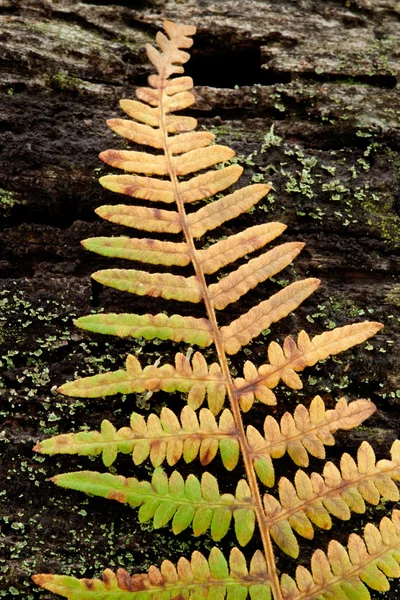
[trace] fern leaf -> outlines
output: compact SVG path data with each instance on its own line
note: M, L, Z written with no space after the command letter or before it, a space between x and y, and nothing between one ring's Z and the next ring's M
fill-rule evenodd
M82 245L88 250L95 252L104 256L133 260L151 264L155 264L185 266L190 263L190 257L188 251L188 247L186 243L165 242L148 238L108 237L95 237L81 241Z
M185 203L189 203L210 197L232 185L237 181L243 172L243 168L236 165L232 165L221 169L209 171L205 173L192 178L187 181L180 182L180 192Z
M110 334L122 337L142 337L146 339L169 339L177 342L182 341L204 347L212 344L212 336L210 322L206 319L199 319L177 315L168 316L162 313L156 315L116 314L111 313L107 314L96 314L78 318L74 323L77 327L97 333Z
M131 269L108 269L95 272L92 275L93 279L104 285L139 295L148 295L154 297L160 297L182 301L197 303L201 301L202 297L200 286L196 277L186 277L175 275L168 273L149 273L142 271Z
M222 267L253 251L262 247L279 235L285 230L286 226L280 223L271 222L266 224L251 227L237 234L231 236L214 244L203 250L198 251L200 265L205 274L211 274L217 271Z
M161 130L129 120L116 118L106 121L110 128L118 134L138 144L147 145L157 149L163 149L164 145L164 139ZM192 150L209 146L214 141L214 135L210 132L187 132L175 136L169 140L169 149L172 154L180 154Z
M297 406L293 416L287 412L282 416L280 424L271 416L267 416L264 422L264 437L252 426L247 427L247 438L250 445L256 472L263 483L270 487L274 484L274 471L271 458L280 458L287 452L297 466L307 467L309 463L308 454L321 459L325 459L325 452L324 445L334 445L334 438L332 434L339 429L350 429L358 426L376 411L375 404L367 400L358 400L348 403L343 397L339 400L334 409L326 411L324 401L317 395L312 401L309 410L301 404Z
M144 124L155 128L160 128L160 112L158 108L153 108L139 101L127 99L122 99L120 103L121 108L131 117ZM194 130L197 126L197 120L192 117L177 116L173 115L168 115L165 119L165 127L168 133L179 133Z
M100 158L109 165L129 172L142 173L148 175L155 175L164 176L169 174L171 168L178 176L182 176L202 170L214 165L231 159L236 153L227 146L216 145L206 148L195 149L172 158L171 166L164 155L155 155L143 152L120 150L108 150L100 154Z
M292 541L293 529L302 536L312 540L314 533L312 524L325 529L330 529L332 525L330 514L342 520L350 520L352 510L361 514L366 511L365 500L375 505L379 503L381 496L387 500L399 501L399 491L393 480L400 480L400 440L395 440L391 452L394 461L382 460L376 463L373 449L367 442L363 442L358 451L358 466L349 454L344 454L341 459L340 470L331 462L324 464L323 477L313 472L310 477L300 470L295 475L295 487L285 476L279 480L279 502L269 494L264 495L264 504L266 515L266 522L273 538L283 551L287 551L286 547L288 540ZM296 558L299 553L293 554L291 544L289 554ZM282 531L288 532L288 539L281 540L286 537Z
M370 600L370 595L366 586L381 592L389 590L389 583L387 577L400 577L400 511L394 510L391 519L385 517L380 521L379 529L369 522L364 529L364 538L354 533L350 535L348 542L348 550L334 539L329 543L327 555L321 549L314 552L311 562L311 572L303 566L298 566L296 572L296 582L286 574L282 576L281 587L285 600L300 600L307 593L307 600L351 600L356 598Z
M169 600L180 598L196 600L246 600L249 593L251 600L271 600L270 582L265 561L259 549L253 556L248 570L243 553L235 547L230 552L229 565L219 548L212 548L208 560L198 551L193 552L191 560L180 558L176 568L168 559L162 562L160 569L152 565L147 574L130 576L125 570L119 569L115 575L109 568L104 572L102 580L96 579L78 579L69 576L45 574L33 575L34 582L43 588L72 600L100 600L100 598L116 600Z
M313 365L318 361L326 359L330 356L346 350L355 345L362 343L382 329L382 324L375 322L366 321L341 327L316 336L311 340L304 330L299 333L297 345L290 336L285 339L282 349L275 341L268 346L268 357L271 363L260 366L258 370L251 362L247 361L244 368L245 379L239 378L235 380L235 385L241 397L242 410L249 410L253 403L254 397L267 404L274 402L274 395L271 391L282 379L287 386L293 389L302 389L302 383L296 372Z
M278 246L257 258L251 260L246 264L222 279L218 283L211 285L208 289L213 302L214 307L219 310L223 309L229 304L237 300L251 289L261 282L281 271L284 267L288 266L301 250L305 244L293 242Z
M144 152L121 150L114 150L110 149L100 153L99 157L102 161L111 166L129 172L141 173L148 175L155 175L164 176L168 174L168 165L165 155L155 155ZM114 191L124 191L107 186L107 181L113 182L111 178L104 178L103 186ZM115 184L118 184L118 180L123 182L120 175L115 181ZM134 182L135 178L131 177L125 180Z
M126 454L131 453L135 465L140 464L149 457L154 467L160 466L166 460L170 466L175 465L182 456L187 463L192 462L198 455L203 466L209 464L216 455L219 449L225 469L231 470L237 465L239 454L239 443L237 439L237 429L230 411L226 408L221 415L218 425L211 411L204 408L200 410L199 419L191 407L185 406L181 412L180 421L170 409L163 406L160 417L151 413L147 420L136 412L131 415L130 427L124 427L118 430L108 421L103 420L100 431L89 431L59 435L43 440L33 450L45 454L74 454L95 456L101 454L104 465L108 467L114 462L119 452Z
M195 536L203 535L209 528L214 541L219 541L225 536L229 528L232 516L235 521L235 532L240 545L246 545L253 535L255 524L255 513L248 484L243 480L239 481L235 497L231 494L220 494L217 479L207 472L202 475L201 482L191 473L185 481L183 477L175 470L169 478L160 466L154 472L151 483L147 481L140 482L135 478L127 478L106 473L83 471L58 475L51 480L59 486L126 503L134 507L140 507L139 519L142 523L153 519L154 528L162 527L172 520L172 530L176 535L191 525Z
M151 177L147 177L127 175L108 175L99 179L100 184L107 189L112 191L141 199L157 202L171 203L175 201L174 187L172 182L156 179ZM189 203L209 197L227 188L237 181L242 173L243 169L237 165L233 165L222 169L209 171L203 174L193 177L189 180L180 183L180 189L184 203ZM149 170L154 171L153 166L157 169L156 163L149 164Z
M182 176L202 170L219 163L227 161L231 159L235 156L235 152L229 147L221 145L214 145L209 148L196 149L172 158L172 168L178 176Z
M156 149L163 149L163 139L162 132L158 129L154 129L153 127L130 120L117 118L107 120L108 126L116 133L138 144L150 146Z
M228 326L220 328L224 344L225 351L229 354L234 354L238 352L241 347L249 343L251 339L259 335L263 330L267 328L273 323L285 317L302 303L319 286L320 280L311 278L296 282L291 284L267 300L262 302L234 321Z
M194 95L190 92L186 90L176 91L172 94L169 94L161 100L158 88L142 87L136 89L136 95L139 100L143 101L152 106L158 106L162 105L167 112L172 112L176 110L180 110L191 106L195 101ZM191 78L187 78L190 80L189 85L194 83ZM173 95L173 97L168 97L169 95Z
M155 108L153 108L142 102L136 100L126 99L122 99L119 104L126 114L136 120L140 122L155 128L159 128L160 124L160 120L159 111Z
M198 238L202 236L205 232L216 228L226 221L235 218L252 207L262 198L266 195L271 188L264 184L253 184L253 185L242 188L201 208L195 212L188 215L188 220L193 237Z
M175 357L175 365L166 364L159 367L152 365L146 366L143 370L137 358L129 354L126 363L126 370L120 370L79 379L65 384L59 388L59 392L65 395L80 397L99 397L121 393L126 394L160 390L170 392L176 391L189 392L188 403L192 408L198 408L203 402L207 394L209 407L214 414L218 414L222 408L226 393L224 381L219 364L213 363L209 368L204 358L200 353L195 353L191 365L189 360L181 353L177 353Z
M171 182L149 177L126 175L107 175L99 179L99 183L108 190L137 198L156 202L173 203L175 199L173 186Z
M151 74L148 78L148 83L159 92L161 87L167 96L173 95L181 92L190 90L194 87L193 79L188 76L176 77L172 79L166 80L155 74Z
M175 233L180 233L182 230L179 214L175 211L163 210L155 208L150 208L134 206L118 205L105 205L99 207L94 211L101 217L114 223L120 224L125 226L152 232Z

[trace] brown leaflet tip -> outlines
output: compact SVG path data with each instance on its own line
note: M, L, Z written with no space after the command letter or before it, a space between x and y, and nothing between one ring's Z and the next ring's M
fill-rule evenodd
M140 591L146 589L146 584L148 580L148 579L147 575L143 574L137 574L132 576L132 579L135 591Z
M50 480L52 482L56 484L57 484L57 476L53 476L55 477L51 477Z
M107 163L107 158L110 158L110 154L114 151L110 150L105 150L107 151L104 151L99 154L99 158L104 162ZM112 158L112 155L111 156Z
M132 578L127 572L127 571L121 568L120 567L117 571L117 578L119 587L124 590L130 591L134 591L134 584Z
M115 491L111 491L107 496L108 500L109 499L115 500L122 503L126 503L127 501L126 494L122 492Z
M81 580L83 584L87 589L92 590L94 588L94 584L93 580L87 579L88 578L84 578Z
M41 587L45 587L46 583L52 580L53 576L54 575L48 574L36 574L32 576L32 580L39 586Z
M35 452L40 453L41 451L41 447L40 443L39 443L35 445L32 450Z

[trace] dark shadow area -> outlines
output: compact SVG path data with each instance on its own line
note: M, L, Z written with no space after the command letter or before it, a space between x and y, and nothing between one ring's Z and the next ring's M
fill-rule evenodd
M207 86L219 88L233 88L237 86L250 86L255 84L268 85L279 83L288 83L292 80L289 72L268 71L261 69L261 54L259 46L249 46L236 49L222 48L214 48L211 53L195 52L186 67L186 73L193 78L197 86Z

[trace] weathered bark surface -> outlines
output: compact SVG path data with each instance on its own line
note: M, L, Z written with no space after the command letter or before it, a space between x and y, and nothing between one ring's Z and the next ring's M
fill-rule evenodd
M383 322L386 329L366 345L304 373L305 388L298 396L281 387L279 413L319 392L330 404L341 395L372 398L380 410L357 434L340 435L336 458L346 449L353 452L361 439L373 440L378 456L387 456L391 441L399 435L400 411L399 345L400 341L399 223L400 197L400 101L396 85L400 67L398 39L400 8L397 0L229 0L152 0L90 3L71 0L0 0L0 61L2 72L0 115L0 213L3 218L0 261L1 378L2 454L1 462L4 557L0 565L1 597L50 598L30 583L31 573L51 571L98 577L103 568L123 566L134 574L158 561L212 546L211 541L141 529L133 510L55 488L47 479L58 472L83 468L101 469L100 462L68 457L42 458L31 451L35 442L50 434L97 427L104 416L121 427L138 407L146 413L153 399L134 398L85 401L61 398L53 387L78 376L121 367L127 352L141 353L144 362L152 363L165 353L171 357L171 344L106 339L73 329L72 318L94 310L148 312L149 301L91 287L90 274L97 268L110 268L109 260L84 252L78 241L94 235L121 233L121 229L99 221L93 211L100 204L115 202L115 195L99 188L97 177L107 171L96 156L107 147L125 147L107 128L104 119L121 115L117 100L134 96L135 86L143 84L150 69L143 45L151 40L165 18L196 25L198 32L187 72L194 77L198 102L190 113L199 118L200 126L214 130L219 140L234 147L246 169L243 180L272 181L274 192L253 211L215 232L215 238L267 220L280 220L288 225L284 240L304 240L308 245L294 265L281 277L319 276L324 284L303 308L250 347L255 362L263 362L266 342L303 327L310 333L366 318ZM247 296L231 316L265 298L271 288L264 284ZM303 543L302 559L320 544L324 548L331 534L317 534L314 542ZM371 511L353 520L355 528L385 513ZM259 425L266 411L258 404L247 419ZM132 472L129 457L117 463L118 472L126 475ZM398 599L399 585L396 581L386 598ZM151 310L170 310L168 302L155 302ZM335 520L340 535L347 536L350 527ZM140 479L147 473L144 467L135 472ZM191 307L179 307L180 312L189 314ZM234 361L240 367L246 354ZM281 566L292 570L291 560Z

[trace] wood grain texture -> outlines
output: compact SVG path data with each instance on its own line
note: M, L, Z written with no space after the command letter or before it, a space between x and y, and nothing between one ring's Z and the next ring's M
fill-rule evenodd
M325 385L328 402L341 391L351 396L361 393L377 400L381 413L359 435L376 438L385 455L398 428L399 342L399 101L393 78L398 76L398 47L391 41L398 25L398 9L395 0L359 1L346 6L339 2L281 2L278 8L275 2L145 2L135 10L121 4L90 5L71 0L0 2L2 83L0 208L3 219L0 268L2 291L2 401L6 422L4 459L0 468L8 490L5 498L8 571L2 575L7 590L11 585L28 595L27 577L45 561L53 560L55 571L66 558L76 572L87 567L89 556L102 570L104 552L92 550L105 535L99 524L106 523L116 564L128 567L127 548L137 564L157 561L161 545L169 552L167 537L134 529L126 536L123 510L103 508L92 499L71 513L75 500L43 510L41 491L54 499L45 467L32 458L31 448L37 429L65 431L67 410L77 429L84 423L98 424L97 412L130 414L132 406L101 402L95 407L73 402L59 406L50 389L85 366L87 376L95 372L88 356L106 357L106 369L120 364L132 342L111 349L72 327L72 316L81 316L100 304L109 312L142 307L131 299L90 287L89 276L94 269L107 268L108 261L82 251L79 241L88 236L122 235L119 227L93 220L93 207L111 202L111 194L101 191L96 181L102 167L96 156L101 148L116 144L103 119L111 112L120 117L118 102L122 90L129 94L135 85L143 85L148 66L143 48L165 17L193 23L200 29L188 70L201 85L196 88L197 104L187 111L203 125L214 129L218 142L232 145L240 157L258 151L245 165L250 177L262 175L275 186L274 201L255 213L257 223L280 219L289 225L284 241L307 240L307 246L296 266L301 275L324 278L324 287L291 326L306 325L309 332L317 335L331 321L341 325L369 308L373 318L386 323L372 349L357 353L352 372L347 371L348 360L318 372L318 385ZM260 151L272 123L282 142ZM236 233L255 219L227 224L224 235ZM76 539L87 540L87 558L76 557ZM264 349L261 341L254 344L253 356L262 357ZM156 361L160 348L151 342L146 347ZM265 298L265 288L252 296L253 303ZM70 531L60 530L59 522L69 519ZM342 437L344 446L352 448L355 439ZM304 395L311 395L316 385L308 382ZM333 373L343 388L338 390L329 375ZM11 552L10 547L27 540L28 544ZM395 585L386 598L398 598ZM329 31L329 45L319 41ZM235 59L234 72L225 67Z

